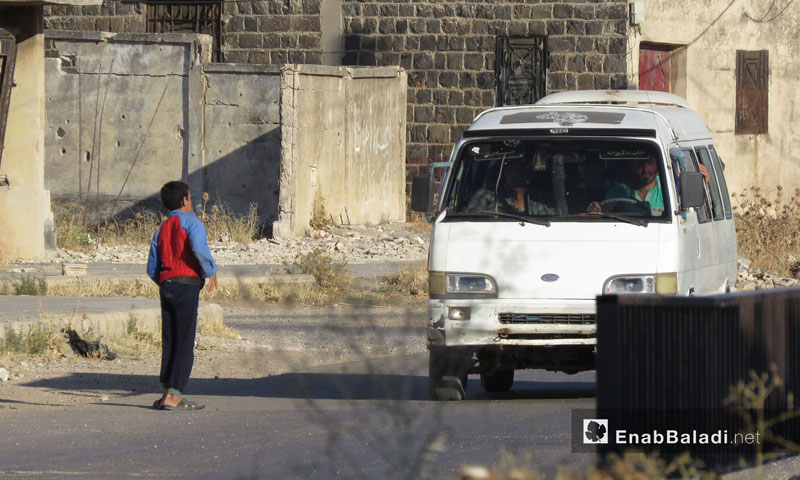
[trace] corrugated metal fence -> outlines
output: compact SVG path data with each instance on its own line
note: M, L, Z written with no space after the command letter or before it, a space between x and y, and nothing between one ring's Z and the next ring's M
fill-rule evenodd
M713 432L724 428L732 435L743 427L741 413L724 406L731 388L741 380L748 381L752 371L758 373L769 372L772 363L783 382L767 400L764 411L768 419L787 408L786 396L788 392L800 393L800 289L776 289L712 297L606 296L598 298L597 418L609 418L610 434L623 426L627 432L666 430ZM711 448L692 445L684 448L710 465L733 464L742 456L752 458L753 446ZM794 442L800 442L799 422L792 421L773 427L770 431ZM610 441L601 451L620 453L630 447ZM658 450L670 456L669 449L654 446L651 450ZM777 450L775 444L766 446L767 450Z

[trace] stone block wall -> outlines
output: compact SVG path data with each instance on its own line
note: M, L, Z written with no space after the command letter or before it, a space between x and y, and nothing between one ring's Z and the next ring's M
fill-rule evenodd
M369 65L400 65L408 71L407 164L409 175L427 174L427 162L446 160L452 147L479 112L496 105L495 55L498 37L547 36L549 62L546 79L548 93L579 89L626 88L627 2L615 0L595 1L497 1L467 2L463 1L389 2L378 0L347 1L344 6L346 64Z
M322 54L320 48L320 0L255 0L251 1L223 1L221 24L221 40L222 62L278 65L288 63L318 64L322 62ZM45 29L90 32L101 31L117 33L147 33L147 6L146 2L135 2L119 0L104 0L101 6L59 5L44 6Z

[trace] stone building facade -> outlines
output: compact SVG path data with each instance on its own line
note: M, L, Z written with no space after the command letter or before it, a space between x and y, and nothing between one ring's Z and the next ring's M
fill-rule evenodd
M508 102L497 92L525 89L536 83L536 93L522 97L528 103L547 93L578 89L626 88L628 16L627 0L443 0L433 1L389 0L243 0L199 3L195 15L206 19L192 24L197 31L214 35L217 61L229 63L276 64L294 63L375 66L400 65L408 72L407 139L407 174L423 173L428 162L445 160L455 142L480 110ZM158 0L143 2L104 0L102 6L51 6L46 10L45 27L57 30L101 31L133 33L183 28L188 24L167 26L162 17L156 18L158 6L170 3ZM219 15L216 24L206 17ZM208 10L213 3L219 10Z

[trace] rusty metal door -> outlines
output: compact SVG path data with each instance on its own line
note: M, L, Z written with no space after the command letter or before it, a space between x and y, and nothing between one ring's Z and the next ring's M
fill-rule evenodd
M639 90L652 90L670 92L670 51L666 49L650 46L640 46L639 55Z
M497 106L531 104L546 95L546 81L548 50L545 36L521 37L523 38L497 37L497 45L495 70L496 78L496 102Z
M736 111L735 134L759 134L768 132L768 85L769 63L768 51L739 51L737 53L736 88Z
M2 162L2 158L4 146L4 140L7 121L8 111L13 83L13 76L16 53L16 42L15 38L11 33L4 29L0 28L0 162Z

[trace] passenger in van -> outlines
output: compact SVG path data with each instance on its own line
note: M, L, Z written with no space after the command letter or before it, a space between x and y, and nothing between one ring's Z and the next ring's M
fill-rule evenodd
M686 156L680 148L671 148L669 152L670 158L672 162L673 174L678 200L680 203L681 193L680 174L685 171L687 171L687 163ZM703 176L706 185L708 188L710 174L707 169L702 163L698 163L697 166L698 170Z
M481 211L497 211L505 213L536 215L553 215L553 209L537 199L530 183L532 172L530 160L523 158L515 158L504 162L501 167L500 178L495 177L488 179L487 184L481 187L472 197L467 204L466 211L472 212Z
M657 157L651 153L648 159L637 160L632 163L626 181L619 182L611 186L606 195L604 202L609 210L620 212L620 205L628 212L628 208L622 202L633 200L632 204L633 210L628 213L637 212L636 202L642 202L649 205L650 214L654 216L660 216L664 208L663 196L658 169ZM605 211L599 201L593 201L588 205L587 212L592 213L601 213ZM616 199L620 202L609 202Z
M569 211L574 213L587 211L588 205L594 202L599 202L605 199L611 184L606 177L605 166L605 162L599 158L598 152L586 152L575 157L577 169L580 179L576 185L568 188L566 192Z

